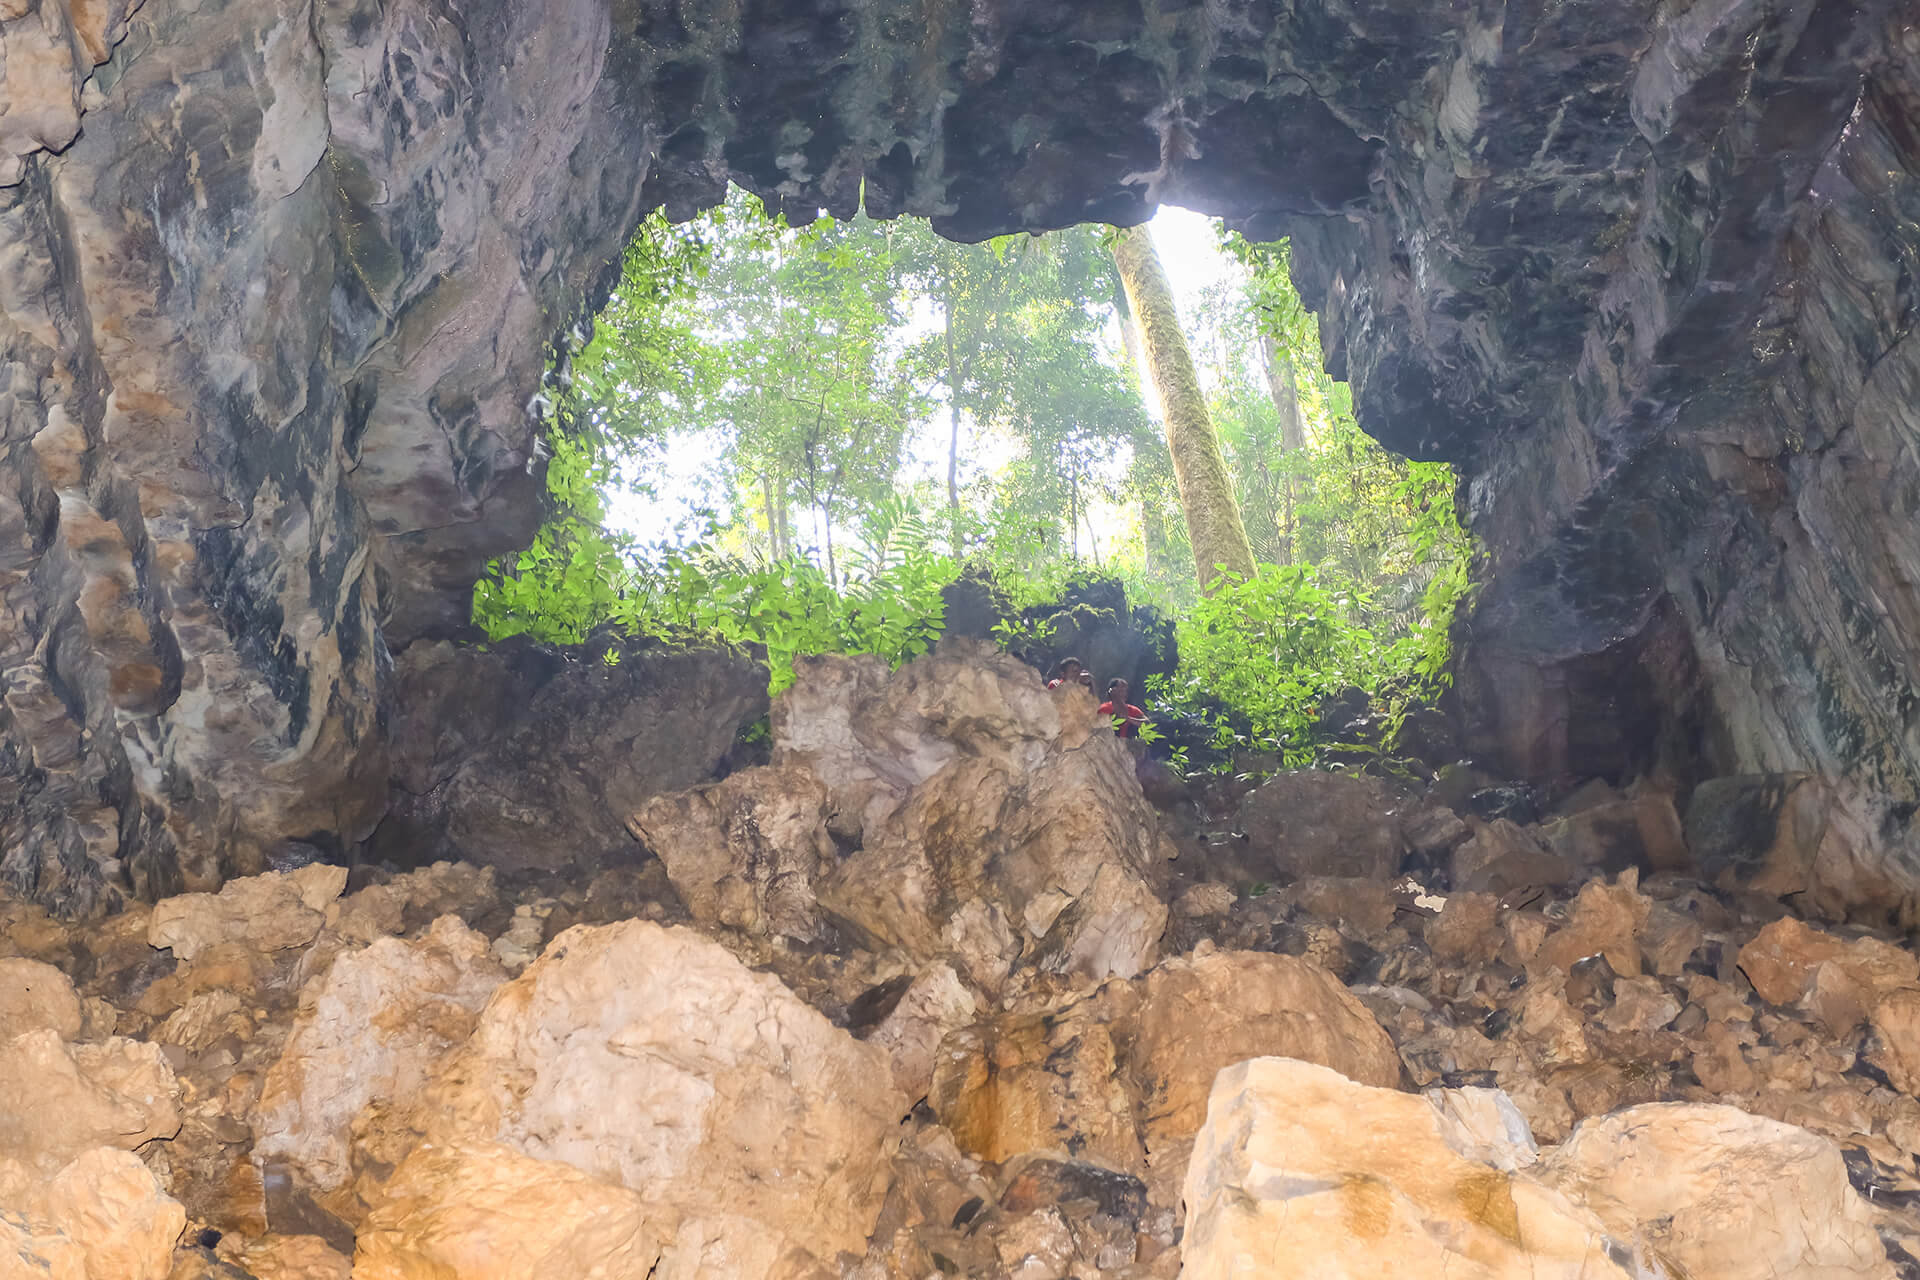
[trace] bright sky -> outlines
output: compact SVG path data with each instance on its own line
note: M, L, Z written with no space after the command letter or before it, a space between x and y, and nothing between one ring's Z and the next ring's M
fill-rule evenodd
M608 495L608 524L631 533L645 543L696 538L698 530L675 530L690 520L692 511L710 501L700 480L723 442L682 436L669 449L657 496L637 495L621 487ZM1232 260L1220 250L1212 217L1164 205L1149 224L1175 293L1184 322L1190 323L1204 292L1232 270ZM946 428L943 422L933 422L910 444L903 479L910 481L936 472L944 477Z

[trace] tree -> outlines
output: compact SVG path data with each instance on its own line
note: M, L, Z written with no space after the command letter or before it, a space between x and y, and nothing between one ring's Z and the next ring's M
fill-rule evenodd
M911 357L929 391L938 386L947 408L946 494L957 550L962 530L998 515L1046 526L1048 543L1065 513L1066 543L1077 546L1086 509L1077 496L1084 486L1097 498L1111 497L1105 460L1124 456L1133 430L1145 417L1144 406L1102 348L1115 283L1114 268L1095 231L1081 226L1041 236L1007 236L977 246L942 241L921 224L904 224L893 233L900 248L901 286L927 300L939 326L915 344ZM988 436L1016 451L1006 470L982 487L961 480L967 461L963 423L977 442ZM982 503L962 502L970 487Z
M1120 231L1113 248L1147 367L1160 398L1169 449L1202 590L1211 592L1223 573L1249 580L1254 574L1254 559L1219 443L1181 326L1169 283L1147 228L1140 226Z

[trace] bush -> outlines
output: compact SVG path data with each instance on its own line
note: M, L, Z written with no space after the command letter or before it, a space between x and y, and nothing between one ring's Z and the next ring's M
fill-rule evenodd
M1389 644L1355 619L1369 615L1372 602L1343 575L1308 565L1261 565L1253 578L1232 583L1196 604L1178 626L1179 667L1172 680L1156 681L1150 692L1167 715L1194 717L1213 727L1213 748L1224 751L1238 745L1278 752L1290 767L1311 763L1319 746L1313 734L1322 704L1352 687L1368 691L1381 699L1396 720L1414 698L1429 694L1446 683L1447 629L1466 584L1466 561L1450 561L1435 577L1425 596L1425 619L1401 640Z

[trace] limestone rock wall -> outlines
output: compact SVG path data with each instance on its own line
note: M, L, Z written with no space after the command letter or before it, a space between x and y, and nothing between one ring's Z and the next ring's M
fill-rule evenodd
M643 150L613 144L635 134L618 81L603 78L610 18L601 4L393 6L238 0L96 15L71 77L85 127L62 125L30 33L60 22L61 4L0 11L0 182L0 576L0 841L9 885L72 912L108 905L123 890L152 898L257 869L282 841L318 834L350 843L367 835L386 800L381 704L392 645L465 616L464 590L485 555L528 535L537 514L530 410L549 337L638 215ZM39 100L35 127L9 126Z
M408 0L15 0L0 7L0 869L12 888L77 913L259 870L288 840L361 841L383 812L389 654L457 627L484 558L525 538L539 515L538 394L546 356L579 341L583 304L645 208L684 215L719 198L730 175L802 221L818 211L924 215L953 237L1145 217L1156 200L1187 203L1294 240L1296 273L1366 428L1407 453L1458 461L1489 564L1460 686L1475 745L1510 769L1543 773L1599 751L1622 770L1843 772L1904 801L1920 794L1912 668L1920 627L1913 591L1914 265L1920 254L1920 32L1900 0L1608 0L1579 7L1312 0L984 5L948 0L801 0L720 8L685 0L486 0L447 8Z

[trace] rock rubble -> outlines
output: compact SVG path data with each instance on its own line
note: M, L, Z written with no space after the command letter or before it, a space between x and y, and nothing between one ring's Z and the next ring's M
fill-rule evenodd
M406 871L307 865L77 925L18 901L0 902L0 1275L62 1280L542 1280L555 1275L796 1280L1146 1280L1439 1274L1651 1280L1898 1280L1920 1261L1920 963L1906 938L1866 924L1814 919L1668 852L1640 859L1675 830L1666 793L1581 791L1487 820L1449 791L1307 774L1198 783L1160 814L1078 690L1048 695L1027 670L958 645L891 672L865 661L819 660L777 704L772 762L640 802L632 826L654 857L565 876L443 862Z

